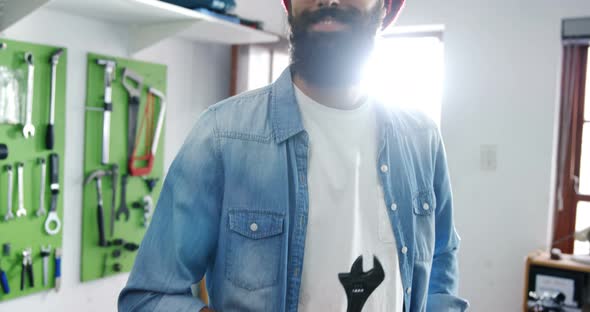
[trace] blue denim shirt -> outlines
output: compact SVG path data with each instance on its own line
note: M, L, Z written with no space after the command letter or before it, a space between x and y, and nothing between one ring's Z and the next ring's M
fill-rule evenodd
M308 192L307 175L309 138L303 127L289 68L274 84L227 99L210 107L202 113L171 166L167 176L150 226L142 243L127 284L119 298L119 311L199 311L205 304L191 295L191 285L200 281L205 273L211 308L221 312L238 311L297 311L308 219ZM396 240L404 297L405 311L464 311L469 304L457 296L458 280L457 252L460 240L453 223L452 195L443 144L437 126L422 114L378 104L378 174L384 190L384 199ZM326 291L345 291L340 288Z

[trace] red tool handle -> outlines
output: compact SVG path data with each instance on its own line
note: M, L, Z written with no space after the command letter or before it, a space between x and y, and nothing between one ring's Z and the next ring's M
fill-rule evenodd
M129 162L128 166L129 171L132 176L144 176L149 174L152 170L154 162L154 158L155 158L153 154L149 154L141 157L132 157ZM147 165L144 167L135 167L134 164L137 161L147 161Z

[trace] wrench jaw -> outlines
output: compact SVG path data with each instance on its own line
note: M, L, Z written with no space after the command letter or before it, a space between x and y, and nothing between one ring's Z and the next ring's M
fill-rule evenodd
M35 134L35 129L34 125L30 124L25 124L23 128L23 135L25 138L29 138L34 136Z
M14 215L13 215L12 211L8 211L5 215L4 217L4 221L7 222L13 219L14 219Z

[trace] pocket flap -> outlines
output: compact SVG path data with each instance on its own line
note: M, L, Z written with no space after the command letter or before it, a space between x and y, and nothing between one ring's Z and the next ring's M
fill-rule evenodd
M429 189L423 189L414 193L413 200L413 209L415 214L420 215L431 215L436 208L436 199L435 194L433 188Z
M261 239L281 234L283 231L284 216L283 215L271 212L257 211L229 211L229 224L230 230L252 239Z

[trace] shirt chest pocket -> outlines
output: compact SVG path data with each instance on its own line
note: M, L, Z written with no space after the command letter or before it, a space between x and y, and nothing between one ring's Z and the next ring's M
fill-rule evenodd
M433 188L424 188L414 192L412 199L412 207L415 224L414 234L415 232L415 255L417 261L432 261L435 242L435 229L436 197Z
M284 245L284 215L275 212L257 211L231 210L228 214L228 240L226 254L226 277L237 286L249 290L255 290L276 285L280 268Z

